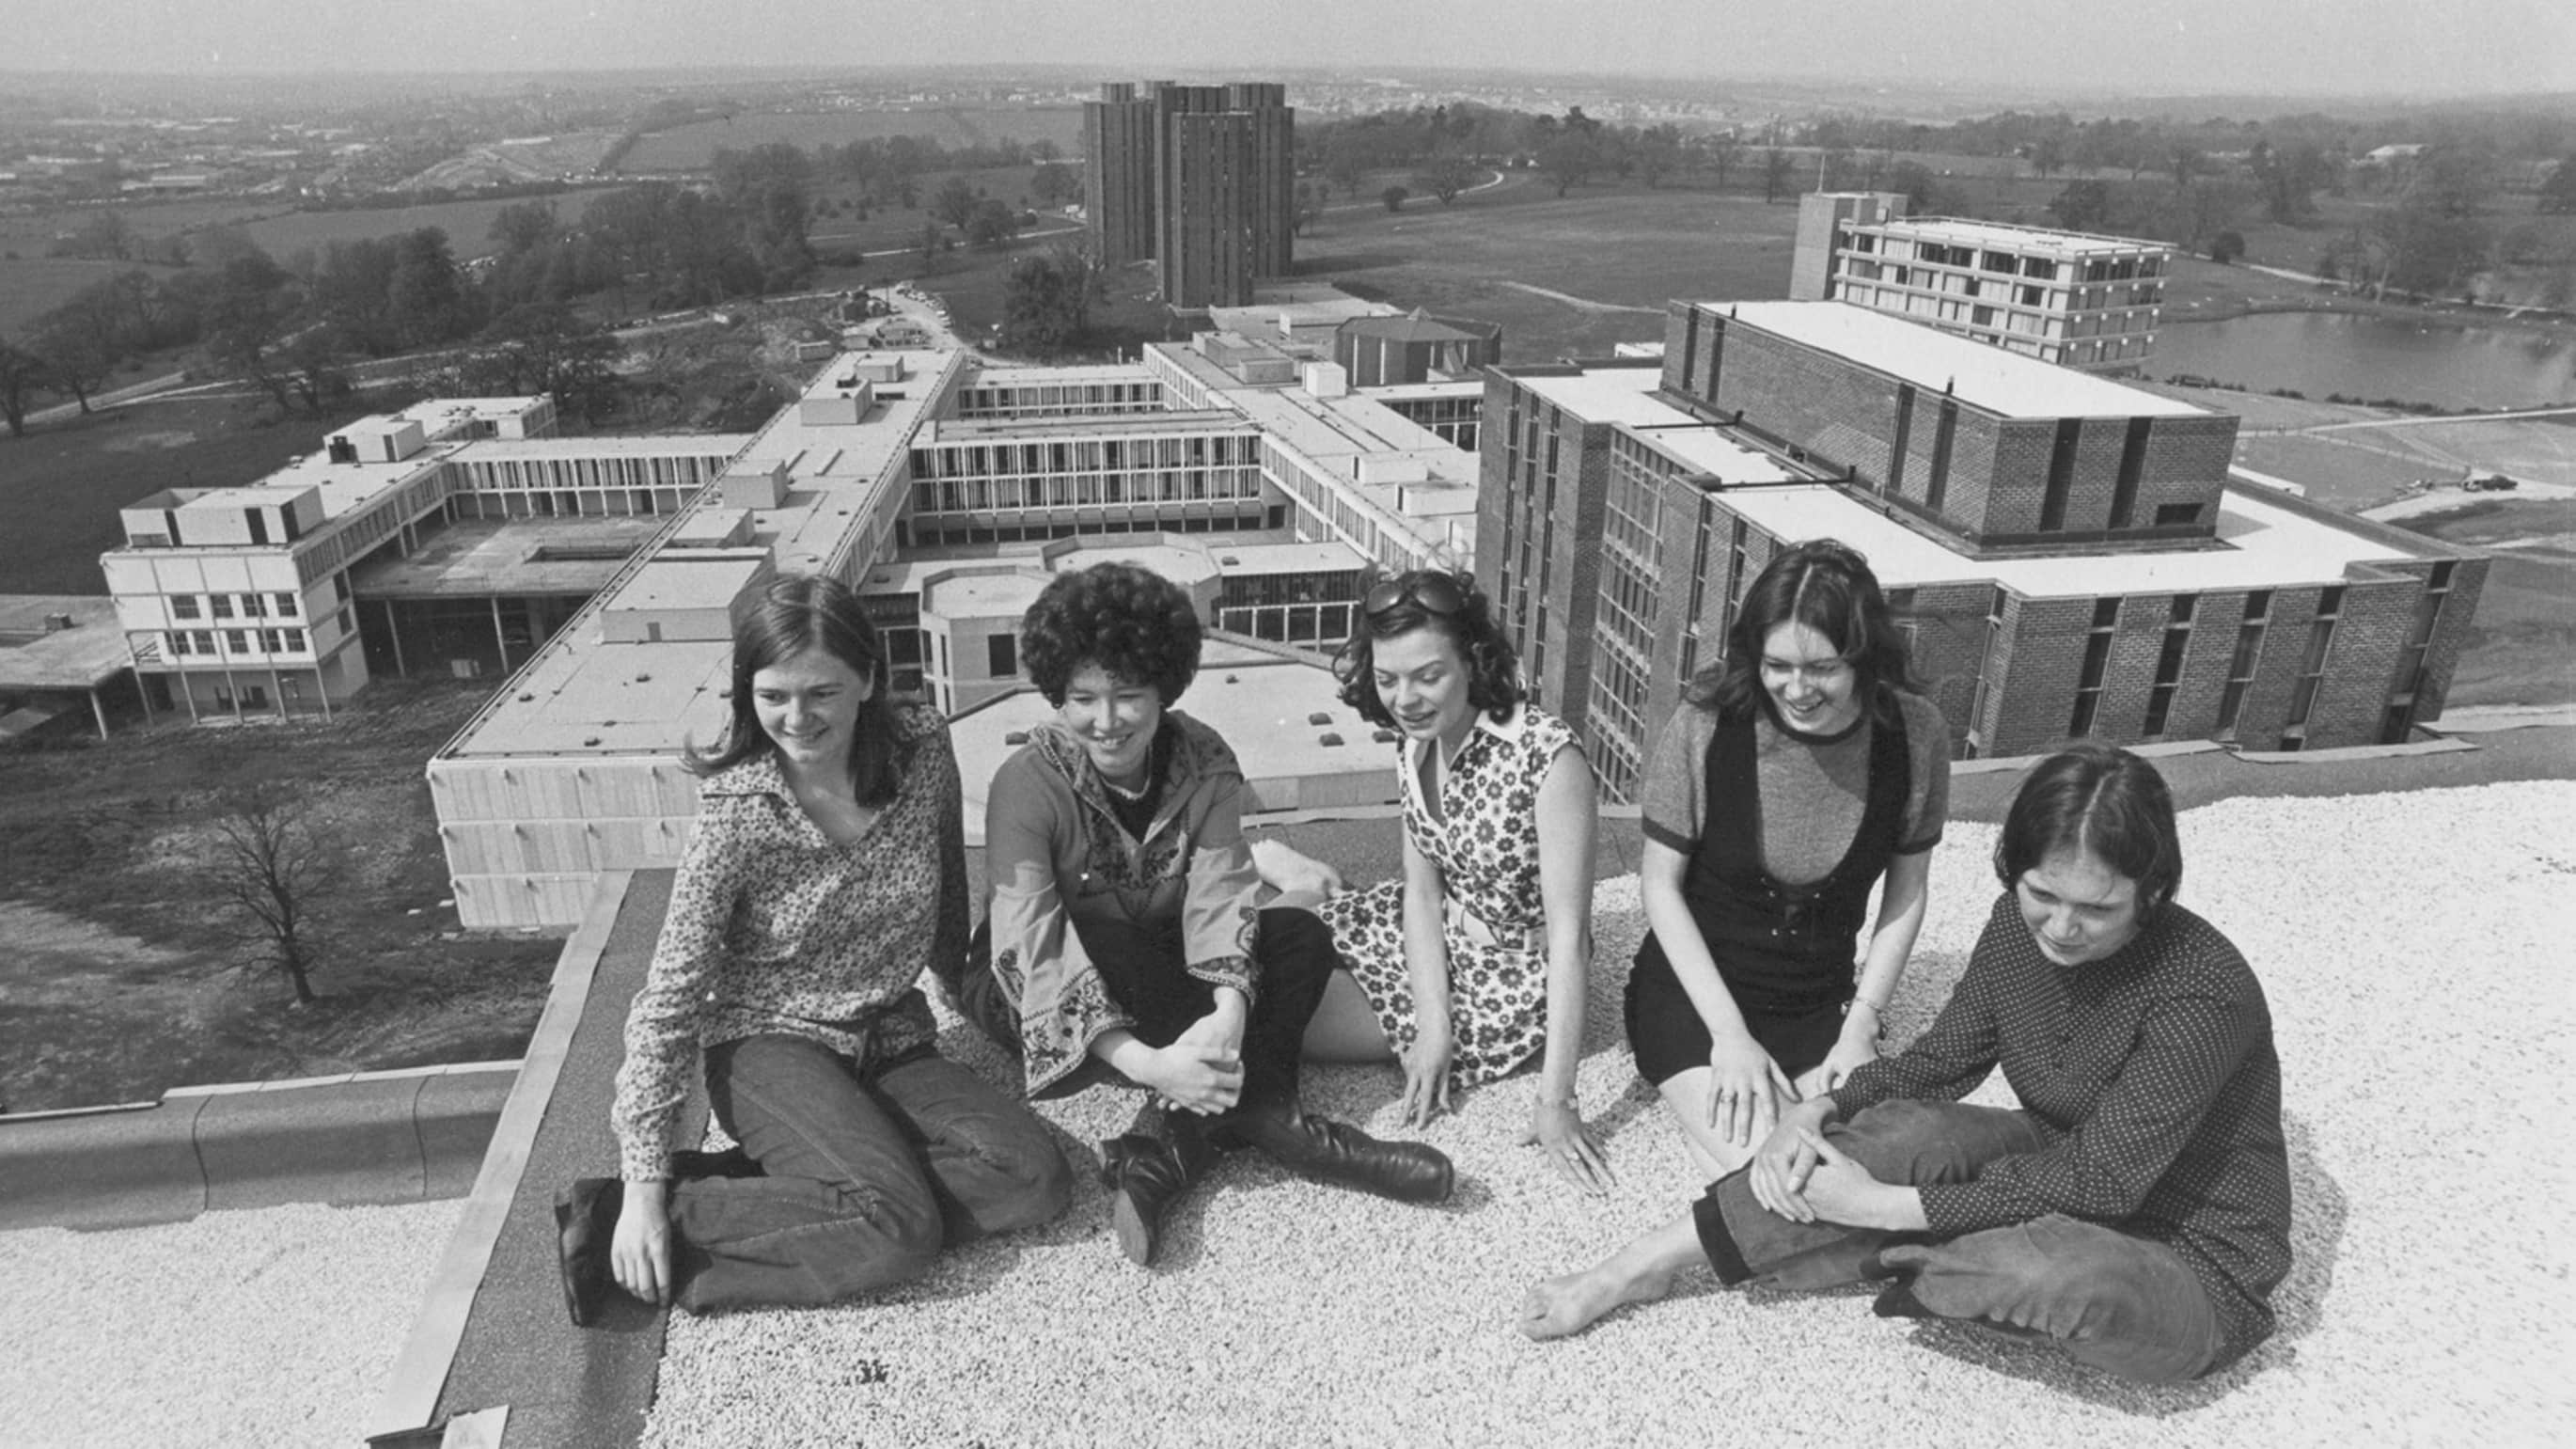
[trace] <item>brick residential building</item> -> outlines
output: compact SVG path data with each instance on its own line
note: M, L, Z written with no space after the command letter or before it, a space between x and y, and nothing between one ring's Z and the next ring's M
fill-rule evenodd
M1579 728L1608 789L1626 797L1689 675L1719 657L1743 587L1780 547L1835 536L1866 553L1902 616L1914 667L1951 725L1961 755L2027 755L2080 735L2121 743L2213 738L2258 751L2396 742L2439 708L2486 575L2486 558L2229 477L2236 419L1837 303L1673 304L1664 359L1496 368L1488 374L1476 564L1547 703Z

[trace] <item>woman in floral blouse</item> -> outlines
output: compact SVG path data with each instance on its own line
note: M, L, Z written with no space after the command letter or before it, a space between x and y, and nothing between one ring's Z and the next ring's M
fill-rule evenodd
M886 655L851 590L825 577L779 579L735 629L729 733L716 753L688 757L703 779L700 810L645 985L632 1002L613 1112L623 1178L578 1181L557 1207L567 1302L576 1325L594 1318L610 1279L638 1298L692 1309L827 1302L884 1287L922 1272L944 1244L1049 1221L1069 1202L1069 1169L1043 1127L1020 1103L935 1052L933 1020L917 983L926 967L952 981L963 955L966 909L959 775L943 718L889 699ZM740 1149L718 1157L672 1151L672 1127L701 1054L713 1114Z
M1055 578L1028 611L1020 632L1026 671L1058 713L997 771L988 808L990 979L972 979L961 996L1004 1044L1021 1051L1032 1096L1070 1090L1107 1076L1146 1088L1166 1108L1103 1146L1103 1175L1121 1248L1139 1265L1153 1260L1162 1216L1206 1169L1212 1149L1248 1145L1307 1177L1419 1203L1446 1199L1454 1177L1447 1157L1422 1143L1376 1141L1349 1126L1303 1113L1298 1100L1299 1045L1334 963L1329 935L1307 910L1258 907L1260 884L1240 824L1250 794L1234 754L1216 730L1171 708L1196 675L1202 633L1188 593L1166 579L1131 564L1106 563Z

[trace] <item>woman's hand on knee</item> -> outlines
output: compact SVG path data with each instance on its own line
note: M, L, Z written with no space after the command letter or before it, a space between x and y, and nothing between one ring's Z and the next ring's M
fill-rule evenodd
M1830 1100L1814 1096L1787 1107L1748 1165L1748 1183L1759 1203L1778 1216L1800 1223L1814 1222L1816 1213L1804 1196L1804 1189L1818 1159L1807 1138L1820 1132L1833 1113Z
M613 1275L620 1286L636 1298L659 1305L667 1305L672 1286L670 1267L671 1258L667 1182L656 1180L625 1182L620 1212L612 1238L611 1261Z
M1710 1094L1707 1125L1736 1147L1750 1147L1772 1133L1784 1103L1797 1101L1799 1095L1775 1060L1747 1032L1712 1032Z

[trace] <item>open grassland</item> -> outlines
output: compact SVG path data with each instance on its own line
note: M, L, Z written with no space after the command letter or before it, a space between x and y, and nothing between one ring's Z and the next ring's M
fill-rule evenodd
M129 268L132 264L45 257L36 253L23 253L15 260L0 256L0 339L17 340L36 317L58 306L81 289ZM150 267L143 269L155 275L168 275L172 268Z
M487 696L485 687L442 680L379 680L331 722L192 728L180 723L56 749L0 751L0 932L16 946L0 957L0 1094L15 1111L151 1098L170 1086L517 1057L534 1023L558 943L538 936L462 936L456 929L422 763ZM210 866L221 790L264 780L294 791L337 835L335 883L317 899L326 954L312 981L322 1000L291 1010L286 985L272 976L245 977Z
M594 188L543 197L469 200L376 210L292 212L242 224L241 230L270 254L282 260L301 250L317 249L331 242L371 239L433 226L444 230L458 259L467 259L491 252L490 232L494 219L503 209L530 200L552 205L561 221L572 224L593 199L609 188Z
M100 594L106 592L98 555L123 541L116 511L138 498L168 487L233 485L250 482L309 452L354 412L276 419L272 410L238 400L200 399L120 408L33 430L24 439L0 439L0 537L0 593Z
M1604 356L1619 342L1662 338L1665 303L1672 299L1774 299L1786 296L1797 208L1732 193L1604 185L1575 188L1560 200L1551 184L1528 172L1513 172L1501 186L1463 194L1448 208L1423 197L1390 214L1379 204L1334 207L1295 242L1299 278L1334 282L1370 297L1503 323L1506 361L1531 362L1569 355Z
M1081 149L1082 113L1078 107L923 107L919 109L806 113L747 113L646 134L622 159L619 169L632 174L706 169L717 150L743 150L780 141L810 152L823 145L841 146L864 140L912 135L950 149L995 145L1007 138L1026 143L1050 141L1069 154Z

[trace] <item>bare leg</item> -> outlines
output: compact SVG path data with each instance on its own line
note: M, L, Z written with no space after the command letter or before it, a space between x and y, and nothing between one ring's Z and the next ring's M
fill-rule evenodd
M1303 1038L1302 1053L1307 1060L1335 1063L1380 1063L1392 1060L1395 1054L1365 993L1347 970L1336 969L1330 973L1320 1004L1308 1024Z
M1573 1335L1620 1306L1664 1297L1678 1271L1706 1262L1693 1218L1687 1212L1625 1245L1593 1268L1543 1281L1531 1289L1523 1301L1518 1327L1528 1337L1541 1341Z
M1759 1140L1740 1147L1728 1139L1721 1129L1708 1126L1707 1106L1711 1069L1700 1067L1679 1073L1660 1084L1658 1090L1682 1131L1694 1163L1706 1181L1715 1181L1748 1163Z

